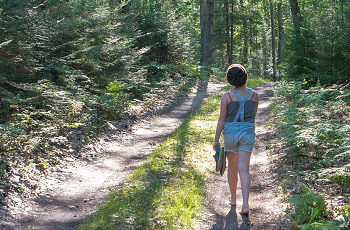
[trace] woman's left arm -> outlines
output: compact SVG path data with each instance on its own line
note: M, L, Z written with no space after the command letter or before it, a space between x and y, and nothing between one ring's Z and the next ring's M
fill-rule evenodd
M258 110L259 101L259 97L258 93L255 92L255 94L253 100L254 101L256 102L256 108L254 114L254 121L256 119L256 115ZM255 125L254 127L254 134L255 132Z

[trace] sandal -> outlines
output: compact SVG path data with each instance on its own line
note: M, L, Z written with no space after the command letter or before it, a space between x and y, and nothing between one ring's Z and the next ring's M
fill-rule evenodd
M222 157L221 167L220 171L220 175L223 175L225 171L226 167L226 150L225 152L224 147L221 147Z
M223 147L217 147L215 151L216 151L215 155L213 156L216 162L216 166L215 169L218 173L220 170L220 175L223 167L223 161L225 156L224 149Z

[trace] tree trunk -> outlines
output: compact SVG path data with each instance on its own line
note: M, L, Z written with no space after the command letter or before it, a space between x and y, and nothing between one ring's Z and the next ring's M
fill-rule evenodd
M177 7L178 3L177 5L177 0L172 0L174 8L175 7Z
M269 60L267 46L268 48L267 39L267 34L266 32L268 28L269 24L269 20L267 17L267 12L268 10L266 8L265 1L262 2L263 14L263 21L262 34L262 38L263 46L262 44L263 62L263 73L265 77L268 73L268 64Z
M207 62L209 65L212 64L212 39L213 35L214 17L214 9L215 5L214 4L214 0L207 0L208 2L208 23L207 40L207 51L208 49L207 58Z
M243 65L246 65L248 61L248 42L247 29L247 25L246 14L244 5L243 0L240 0L240 4L243 14L242 25L243 23L243 61L242 59Z
M201 38L201 58L200 63L205 66L211 64L212 62L212 37L214 18L214 0L201 0L200 3L200 16Z
M291 11L294 27L296 33L300 35L300 30L302 19L300 12L300 9L298 5L298 1L296 0L290 0L290 5Z
M226 48L228 61L228 65L231 65L232 63L232 50L230 40L230 28L229 11L228 0L224 0L225 19L225 23L226 41Z
M273 0L270 0L270 7L271 25L271 38L272 56L272 77L273 81L276 81L276 68L275 51L275 34L274 21L274 17Z
M231 0L231 7L230 28L231 33L230 36L230 62L232 65L233 61L233 22L234 6L234 0Z
M208 20L208 11L207 0L200 0L200 19L201 37L200 43L201 47L201 57L200 62L202 66L204 64L207 50L206 49L206 39Z
M283 32L282 18L282 14L281 7L282 3L281 0L278 4L278 49L277 53L278 53L277 61L277 65L279 65L281 64L282 56L281 57L282 50Z

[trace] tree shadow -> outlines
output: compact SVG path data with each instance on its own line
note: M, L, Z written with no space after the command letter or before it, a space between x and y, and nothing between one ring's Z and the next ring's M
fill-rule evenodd
M162 219L158 220L157 215L159 208L163 209L167 207L156 207L155 205L162 205L162 200L159 204L159 200L164 190L180 187L186 181L195 180L193 185L204 194L204 185L204 177L190 164L186 164L185 160L187 154L186 147L189 143L189 120L187 120L170 136L174 141L165 147L155 150L149 157L146 163L136 169L135 174L131 175L132 181L126 181L126 184L122 184L121 189L112 195L107 204L94 215L94 219L101 224L105 224L117 228L121 226L128 228L133 226L137 226L141 229L156 228L162 229L169 225ZM161 199L166 199L166 202L174 203L179 202L177 197L175 201L170 197ZM171 223L173 217L165 217L165 219ZM106 213L114 214L106 217ZM187 201L183 201L185 206ZM126 185L126 189L122 188ZM87 225L87 229L90 227Z

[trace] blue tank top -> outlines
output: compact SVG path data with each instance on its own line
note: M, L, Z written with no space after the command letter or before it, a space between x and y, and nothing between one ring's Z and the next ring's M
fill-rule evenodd
M251 100L247 100L252 90L250 89L249 88L244 98L242 99L239 94L236 90L232 90L237 96L239 99L239 101L233 101L229 93L228 94L231 100L227 107L227 114L225 122L235 122L235 118L236 118L236 122L243 122L241 121L247 122L254 123L254 118L257 102ZM240 114L237 114L241 106L241 102L243 104L241 110ZM252 99L254 95L255 94L253 94Z

